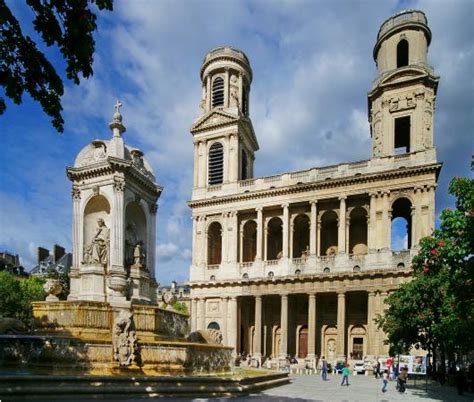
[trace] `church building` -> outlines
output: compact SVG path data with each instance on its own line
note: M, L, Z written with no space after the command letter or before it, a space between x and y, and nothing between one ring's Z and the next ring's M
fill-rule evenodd
M205 57L200 72L202 87L201 113L191 128L194 147L194 183L190 205L193 220L192 263L190 269L191 329L196 330L212 328L221 330L224 344L234 348L237 354L246 352L261 363L267 358L280 359L289 355L312 362L324 355L330 363L340 360L355 360L388 354L384 333L376 328L373 318L384 311L384 302L388 294L411 278L411 261L420 239L434 231L436 182L441 168L433 142L433 119L439 78L427 62L427 54L432 35L424 12L409 9L392 16L380 26L373 52L378 74L368 94L368 117L372 142L371 159L254 178L254 166L259 143L251 121L250 93L253 76L251 65L243 51L230 47L212 49ZM403 218L406 224L407 248L402 250L391 249L392 223L397 218Z

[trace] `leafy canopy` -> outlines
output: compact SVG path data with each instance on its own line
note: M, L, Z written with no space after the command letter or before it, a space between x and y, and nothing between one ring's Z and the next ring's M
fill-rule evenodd
M413 280L403 285L387 298L388 310L376 320L378 324L387 334L392 353L406 352L413 346L418 346L430 351L440 350L449 354L469 351L474 342L474 179L457 177L453 179L449 186L449 192L456 197L455 210L447 209L442 212L440 218L440 228L431 236L421 239L419 252L413 259Z
M4 1L0 0L0 85L4 90L5 95L11 99L15 104L21 104L23 93L28 92L32 98L40 103L43 111L52 118L52 124L58 132L63 132L64 121L61 114L62 108L60 99L64 92L63 82L55 68L38 48L36 43L28 36L23 34L20 24ZM99 10L112 10L112 0L25 0L35 14L33 22L34 29L39 33L44 43L48 46L56 45L59 49L66 62L66 76L76 84L80 82L79 75L88 78L93 74L92 66L95 49L95 42L92 33L97 29L96 20L96 15L91 11L90 4L95 3ZM0 95L0 115L6 111L6 103L4 97Z

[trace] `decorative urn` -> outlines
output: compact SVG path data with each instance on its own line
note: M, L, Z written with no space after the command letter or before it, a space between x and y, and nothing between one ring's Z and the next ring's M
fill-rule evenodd
M50 278L49 280L48 278L43 286L44 291L49 295L46 297L46 301L59 301L58 295L62 292L63 288L59 280Z

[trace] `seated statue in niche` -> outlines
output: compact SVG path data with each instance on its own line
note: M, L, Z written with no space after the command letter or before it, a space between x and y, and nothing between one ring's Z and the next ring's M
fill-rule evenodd
M134 248L133 261L134 261L133 266L139 268L145 268L145 260L146 256L145 249L143 243L143 241L138 241Z
M96 264L107 265L108 261L109 244L110 236L110 230L105 224L104 220L100 217L97 221L97 226L95 234L90 244L85 248L84 255L84 264Z

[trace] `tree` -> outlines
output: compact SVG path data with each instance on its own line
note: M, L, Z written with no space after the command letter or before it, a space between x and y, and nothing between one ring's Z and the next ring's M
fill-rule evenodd
M62 108L60 99L64 92L63 82L53 66L31 38L23 34L20 24L4 1L0 0L0 84L4 89L5 95L11 99L15 104L21 104L23 93L28 92L32 98L40 103L44 112L52 117L52 124L58 132L63 132L64 121L61 114ZM99 10L112 10L112 0L25 0L35 14L33 22L34 29L40 34L44 43L48 46L56 45L59 49L66 62L66 77L77 85L80 83L79 75L88 78L94 73L92 68L95 43L92 33L97 29L96 20L96 15L91 11L90 4L95 3ZM0 115L4 113L6 109L5 97L0 96Z
M383 316L379 316L376 321L387 334L391 350L395 353L406 352L413 346L418 346L427 350L432 354L440 353L442 365L447 357L452 361L455 353L462 354L471 351L474 341L474 180L459 177L452 180L449 186L449 192L456 197L456 208L443 210L440 217L440 228L431 236L421 239L419 253L412 259L413 280L403 285L387 298L388 307Z
M37 277L29 277L25 279L18 279L13 275L3 270L0 274L0 316L17 318L29 326L31 323L32 313L31 302L36 301L44 301L46 295L43 289L44 280Z

